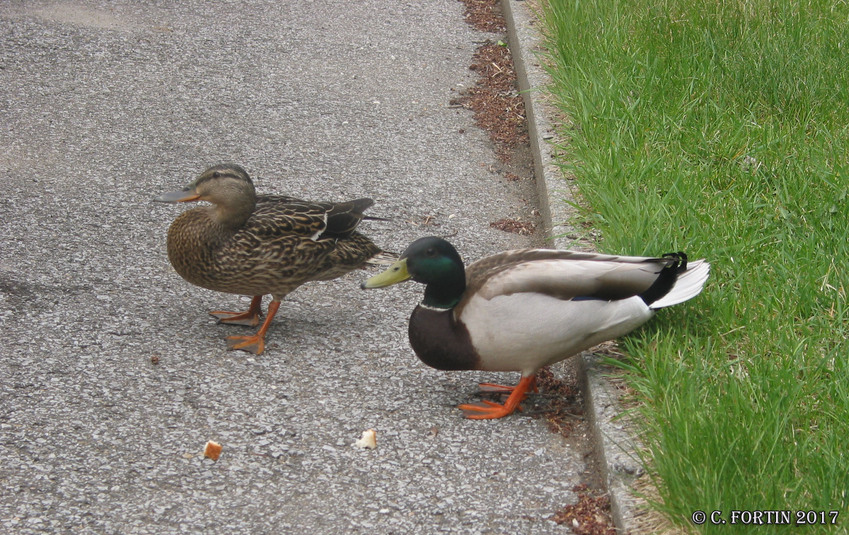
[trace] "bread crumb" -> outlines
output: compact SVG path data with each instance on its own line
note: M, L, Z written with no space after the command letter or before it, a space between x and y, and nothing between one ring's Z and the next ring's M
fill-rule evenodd
M367 448L370 449L374 449L377 447L376 432L374 429L370 429L363 432L362 437L353 444L357 447L363 449Z
M222 446L217 443L212 441L208 441L205 446L203 453L205 457L212 459L213 461L217 461L220 455L222 450Z

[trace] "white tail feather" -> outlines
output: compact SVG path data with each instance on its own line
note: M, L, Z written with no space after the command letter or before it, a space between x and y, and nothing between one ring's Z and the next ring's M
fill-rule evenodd
M694 261L688 263L687 270L683 273L679 275L673 288L664 296L650 305L650 309L658 309L670 306L684 302L698 295L702 290L709 276L710 268L710 264L702 259Z

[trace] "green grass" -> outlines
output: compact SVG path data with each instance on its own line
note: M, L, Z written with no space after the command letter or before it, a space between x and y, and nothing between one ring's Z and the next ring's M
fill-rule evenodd
M576 126L563 128L565 153L580 190L583 214L601 233L604 252L653 255L679 249L712 262L712 276L704 293L691 302L660 313L654 321L622 342L630 358L621 364L639 400L647 455L662 498L656 506L675 522L686 525L693 510L839 510L838 526L807 527L806 533L849 531L849 312L846 301L849 270L849 3L830 1L549 0L542 7L553 86L550 92ZM713 533L747 532L740 526L712 526L708 522L701 531Z

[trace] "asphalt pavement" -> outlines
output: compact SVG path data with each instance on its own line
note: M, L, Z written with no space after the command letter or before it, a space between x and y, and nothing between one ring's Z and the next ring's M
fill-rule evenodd
M151 203L157 194L183 186L209 165L230 160L249 170L259 191L319 200L376 199L370 214L391 219L365 222L360 228L384 249L398 252L421 235L447 235L468 261L505 249L531 245L531 239L491 228L490 222L527 213L528 202L495 168L493 148L468 111L449 104L476 76L468 68L476 46L489 37L467 26L457 0L357 1L147 2L79 0L0 3L0 169L2 173L0 265L0 530L12 533L565 533L549 517L576 498L572 488L586 472L586 450L549 431L543 421L521 414L494 421L466 421L454 405L475 400L478 381L515 382L517 374L435 371L418 362L406 340L406 322L423 289L414 284L363 293L358 284L375 270L301 287L284 300L260 357L227 350L223 338L242 328L215 324L207 311L247 306L245 299L192 287L172 271L165 254L165 231L182 208ZM366 428L377 430L375 450L352 446ZM208 439L224 445L218 462L200 454Z

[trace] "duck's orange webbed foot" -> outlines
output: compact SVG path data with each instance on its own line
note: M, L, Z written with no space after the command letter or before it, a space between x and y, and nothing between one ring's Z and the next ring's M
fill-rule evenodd
M228 348L246 351L259 355L264 351L264 341L266 333L280 305L280 301L272 300L268 307L267 316L257 333L251 336L227 336Z
M503 405L494 402L483 400L481 402L472 404L462 404L458 406L464 413L467 418L472 419L494 419L503 417L512 413L516 410L521 410L518 405L527 397L527 393L530 389L536 391L536 384L535 375L527 377L523 377L515 387L510 387L488 383L484 383L480 385L483 390L510 394L508 398Z
M216 317L220 323L253 326L258 326L261 315L261 307L262 295L254 296L248 310L244 312L218 311L211 311L210 314Z
M216 317L219 323L250 326L254 327L259 324L260 314L251 313L250 311L242 312L242 313L227 311L211 311L210 314Z
M521 407L510 408L492 401L482 400L481 402L469 404L462 404L457 407L462 410L466 418L471 419L497 419L508 415L517 410L521 411Z
M250 336L228 336L227 339L228 349L241 350L259 355L264 351L264 335L257 334Z

